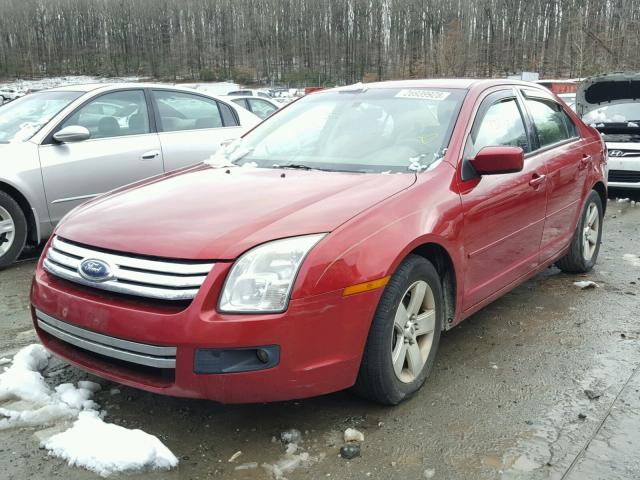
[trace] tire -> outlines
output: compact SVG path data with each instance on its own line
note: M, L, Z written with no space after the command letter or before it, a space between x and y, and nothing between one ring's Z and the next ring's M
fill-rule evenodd
M354 389L355 393L370 400L388 405L395 405L409 398L422 387L432 368L439 343L444 317L444 300L441 280L432 263L420 256L411 254L405 259L392 276L383 293L372 322L358 376ZM421 288L425 288L424 298L417 309L418 317L409 317L407 311L417 312L411 301L412 296L419 300ZM403 361L402 349L406 351ZM420 369L420 361L424 362Z
M27 234L27 223L26 218L22 210L16 201L5 192L0 191L0 231L4 230L2 225L7 226L7 221L11 222L12 227L12 231L0 233L0 270L14 263L22 251L26 242Z
M556 262L556 266L564 272L569 273L585 273L590 271L596 263L601 242L603 221L603 208L601 199L598 193L593 189L588 196L586 201L568 251L561 259Z
M0 96L0 106L4 105L5 101L4 97Z

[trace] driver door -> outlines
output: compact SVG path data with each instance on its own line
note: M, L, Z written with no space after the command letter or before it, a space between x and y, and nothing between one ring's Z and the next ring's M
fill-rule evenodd
M463 168L461 187L461 196L464 212L464 246L466 260L463 305L464 310L468 310L505 288L536 268L539 263L539 253L546 214L547 188L545 161L538 156L527 155L531 150L532 140L531 131L525 119L523 106L513 90L509 89L489 94L481 104L465 147L465 167L469 167L467 159L472 158L485 146L520 146L525 152L524 169L520 172L480 176L467 168Z
M72 208L102 193L132 182L163 173L163 162L160 142L150 120L145 93L141 88L106 93L95 97L77 109L54 129L54 133L65 127L75 125L87 128L91 135L88 140L72 143L58 143L51 136L38 147L46 196L51 222L56 223Z

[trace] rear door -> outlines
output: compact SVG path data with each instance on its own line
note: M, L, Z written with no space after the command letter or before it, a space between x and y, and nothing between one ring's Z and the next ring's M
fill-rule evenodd
M141 89L129 89L104 93L93 98L79 107L57 126L39 148L39 154L50 217L54 223L60 220L70 209L99 194L129 183L162 173L163 167L159 140L151 122L145 92ZM72 124L88 128L91 135L88 140L74 143L59 143L52 139L52 134Z
M165 172L171 170L201 162L211 157L223 141L239 137L243 132L238 118L234 110L226 104L211 98L194 93L161 89L153 89L152 94L158 127L158 131L163 155Z
M546 168L543 160L528 155L532 148L531 132L521 102L513 88L491 93L481 103L465 145L461 189L461 196L464 212L464 246L467 263L465 271L463 309L467 310L508 286L537 267L546 209ZM486 146L520 146L525 152L524 168L521 172L493 175L478 176L467 162Z
M523 88L522 92L525 106L533 126L535 147L531 157L545 163L547 171L547 208L541 246L540 262L544 262L564 248L571 239L574 233L578 216L582 206L581 202L583 191L588 174L588 164L592 160L584 148L584 142L579 135L577 128L562 106L545 92Z

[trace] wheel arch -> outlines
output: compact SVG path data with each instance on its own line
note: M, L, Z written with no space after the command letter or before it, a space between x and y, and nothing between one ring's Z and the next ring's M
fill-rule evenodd
M418 255L430 261L436 269L442 281L443 291L446 311L445 314L445 322L442 329L450 329L454 322L456 317L457 290L458 284L454 262L451 256L445 247L438 243L432 242L428 242L419 245L414 248L408 253Z
M604 214L606 212L607 202L607 189L603 182L601 181L597 181L591 189L596 191L600 197L602 204Z
M29 244L34 245L38 243L38 228L36 224L36 220L31 206L25 195L12 185L0 179L0 191L2 191L13 198L19 205L27 221L27 240Z

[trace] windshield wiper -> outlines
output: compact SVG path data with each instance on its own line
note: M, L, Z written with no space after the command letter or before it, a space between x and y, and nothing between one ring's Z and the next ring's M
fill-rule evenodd
M323 169L307 166L309 165L291 163L289 164L275 164L274 163L273 168L291 169L308 170L321 170Z

